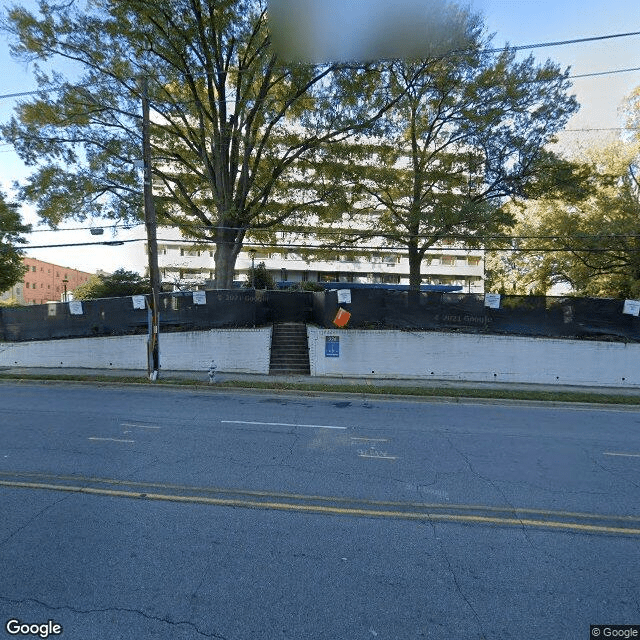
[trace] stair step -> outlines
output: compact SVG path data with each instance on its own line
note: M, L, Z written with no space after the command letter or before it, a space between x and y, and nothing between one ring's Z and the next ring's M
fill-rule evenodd
M305 350L292 348L276 348L272 350L271 355L280 355L284 356L291 355L291 356L300 355L304 357L308 357L308 353L306 353L306 347Z
M310 371L308 343L305 323L277 323L273 325L271 345L270 366L269 371L273 374L290 374L309 375Z

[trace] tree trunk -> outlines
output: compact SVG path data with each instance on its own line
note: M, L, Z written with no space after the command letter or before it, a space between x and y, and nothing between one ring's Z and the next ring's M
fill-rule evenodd
M242 247L243 234L236 233L233 229L218 228L216 239L215 264L215 273L216 289L232 289L233 285L236 259Z
M410 306L418 306L420 298L420 287L422 280L421 272L422 252L418 249L417 242L411 242L408 248L409 270L409 293L408 300Z
M421 271L422 253L419 249L416 243L410 243L408 249L409 271L409 286L411 291L419 292L422 280Z

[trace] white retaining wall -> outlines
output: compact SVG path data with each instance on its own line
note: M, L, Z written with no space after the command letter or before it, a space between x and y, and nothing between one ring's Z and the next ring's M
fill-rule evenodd
M640 387L640 344L428 332L337 330L308 327L311 375L374 378L416 378L623 387ZM219 372L268 374L270 353L271 327L258 329L218 330L160 334L161 368L167 370L207 370L213 360ZM25 367L147 370L146 335L10 343L0 343L0 367ZM325 357L326 336L337 336L339 340L339 357Z
M269 370L271 331L271 327L258 329L217 330L160 334L160 369L171 370L207 370L213 360L218 371L267 374ZM147 370L147 335L135 336L99 337L44 341L0 343L0 367L21 367L121 369Z
M620 387L640 386L640 344L634 344L521 337L432 332L411 332L380 330L337 330L308 327L308 333L312 376L332 376L386 378L424 378L475 381L488 381ZM339 340L339 357L325 356L326 336L337 336Z

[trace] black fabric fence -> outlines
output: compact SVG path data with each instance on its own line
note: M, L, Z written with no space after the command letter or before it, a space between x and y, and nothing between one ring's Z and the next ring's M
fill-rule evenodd
M366 329L436 330L482 333L640 342L640 318L623 312L624 300L563 297L520 296L501 296L499 308L486 307L484 295L431 292L418 294L409 292L353 289L350 293L350 302L338 302L338 292L314 293L313 310L315 323L326 328L335 328L334 320L340 307L352 314L345 328Z
M344 328L361 329L436 330L477 333L640 342L640 318L623 312L624 300L563 297L502 296L498 308L486 307L484 295L435 292L416 293L375 289L353 289L349 291L299 292L236 290L225 291L176 292L160 295L160 332L260 326L273 322L311 322L325 328L333 328L339 308L352 314ZM122 335L147 333L149 320L146 302L131 297L82 301L81 307L73 303L57 303L0 309L0 339L7 341L43 340L61 338Z
M88 300L77 303L54 303L21 307L4 308L0 310L0 337L6 341L40 340L77 337L122 335L147 333L149 321L147 301L130 297ZM268 311L257 298L253 290L231 290L223 291L182 292L160 295L159 304L160 331L178 331L201 330L216 328L251 327L267 322Z
M269 322L311 322L313 319L313 311L312 292L268 290L266 291L257 291L258 298Z

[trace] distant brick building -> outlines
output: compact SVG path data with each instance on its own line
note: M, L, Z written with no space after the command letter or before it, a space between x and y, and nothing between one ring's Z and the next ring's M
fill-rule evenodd
M2 294L1 299L15 298L21 304L31 305L36 304L43 304L49 301L63 301L65 286L68 294L82 284L88 281L92 274L74 269L38 260L34 258L24 258L23 262L27 268L22 281L18 283L10 290Z

